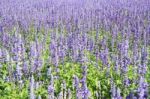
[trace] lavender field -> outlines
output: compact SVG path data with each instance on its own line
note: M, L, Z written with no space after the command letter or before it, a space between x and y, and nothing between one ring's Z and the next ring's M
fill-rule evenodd
M0 99L150 99L150 0L0 0Z

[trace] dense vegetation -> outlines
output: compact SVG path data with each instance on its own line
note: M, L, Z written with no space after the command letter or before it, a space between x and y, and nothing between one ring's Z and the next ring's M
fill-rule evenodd
M150 48L150 0L73 0L0 0L0 99L150 99L150 54L149 56Z

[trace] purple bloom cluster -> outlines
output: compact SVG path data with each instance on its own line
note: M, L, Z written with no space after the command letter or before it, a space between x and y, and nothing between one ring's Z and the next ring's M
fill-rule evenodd
M149 91L149 67L150 29L150 0L74 0L0 0L0 71L0 75L5 81L14 83L14 85L19 86L20 91L27 82L29 89L29 95L30 99L41 99L45 98L52 99L58 98L59 99L72 99L73 96L76 99L87 99L91 98L101 99L105 99L106 97L114 99L148 99L150 94ZM47 91L39 94L37 90L40 90L41 85ZM94 84L99 82L103 84L98 86ZM8 73L2 72L4 68ZM46 94L44 97L43 93ZM69 63L69 67L67 67Z

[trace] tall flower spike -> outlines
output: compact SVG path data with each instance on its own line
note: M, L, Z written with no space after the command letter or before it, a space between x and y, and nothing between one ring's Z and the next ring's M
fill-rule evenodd
M49 67L47 71L47 77L50 77L52 72L51 69L51 67Z
M21 80L22 74L21 68L17 63L16 70L16 76L18 81Z
M121 94L120 88L117 88L117 92L116 95L117 99L122 99Z
M83 70L83 74L82 72L83 76L83 77L80 82L81 82L82 85L80 90L79 93L82 98L83 99L88 99L89 95L90 97L90 92L87 86L86 82L87 70L87 66L83 66L82 68Z
M67 99L72 99L72 94L70 89L68 89L67 94L68 94L67 97L68 95Z
M113 81L113 78L111 78L111 91L110 89L111 93L111 98L114 99L116 96L116 87Z
M145 79L145 78L141 76L139 80L139 84L138 93L139 99L147 99L147 91L148 87L147 89L148 84L144 81Z
M54 99L54 89L53 85L49 85L48 88L48 99Z
M119 74L119 63L118 54L116 57L115 63L115 67L114 67L117 74Z
M147 51L145 47L142 48L141 57L141 70L143 77L146 73L147 69L146 65L147 63Z
M76 99L79 99L78 93L79 91L79 80L77 76L74 76L73 79L74 80L73 85L74 90L75 88L76 95Z
M24 61L23 64L23 69L22 67L24 75L27 75L28 73L28 65L26 61Z
M35 99L36 98L34 92L34 84L35 84L34 80L34 76L32 75L30 83L30 99Z
M54 95L54 79L52 74L51 73L51 78L50 85L48 87L48 99L54 99L55 98Z

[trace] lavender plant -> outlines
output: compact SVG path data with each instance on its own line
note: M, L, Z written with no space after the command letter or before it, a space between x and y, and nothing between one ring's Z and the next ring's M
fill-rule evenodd
M150 94L150 51L150 0L69 0L0 0L0 99L68 99L150 99Z

